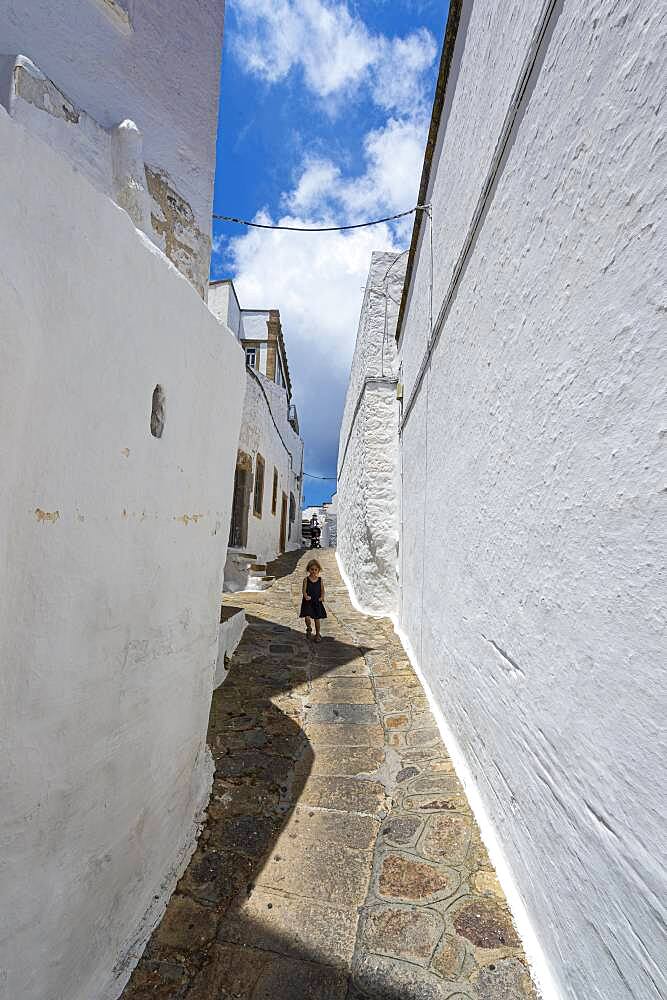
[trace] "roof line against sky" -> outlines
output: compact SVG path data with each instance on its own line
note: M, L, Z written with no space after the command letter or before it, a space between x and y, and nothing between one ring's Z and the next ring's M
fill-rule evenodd
M417 205L426 206L432 166L445 99L447 85L452 64L463 4L463 0L450 0L432 112L424 158ZM425 212L416 212L397 323L395 339L399 342L410 289L422 222Z

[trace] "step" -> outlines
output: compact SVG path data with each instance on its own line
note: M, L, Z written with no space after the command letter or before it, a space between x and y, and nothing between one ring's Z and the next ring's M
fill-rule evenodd
M266 572L267 564L254 563L250 565L250 570L254 572Z
M236 559L242 560L246 560L252 563L257 561L257 555L252 553L245 552L237 549L230 548L228 551L228 555L232 556Z

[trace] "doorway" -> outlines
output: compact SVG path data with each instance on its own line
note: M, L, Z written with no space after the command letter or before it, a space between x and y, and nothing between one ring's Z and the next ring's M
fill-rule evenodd
M282 554L286 548L287 507L287 497L285 493L282 493L280 539L279 547Z
M230 527L229 546L235 548L243 548L247 547L249 503L252 481L252 458L244 452L238 451L235 475L233 503Z

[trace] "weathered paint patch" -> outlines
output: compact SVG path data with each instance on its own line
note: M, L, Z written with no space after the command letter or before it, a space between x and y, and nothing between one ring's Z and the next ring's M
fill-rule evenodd
M157 211L151 211L151 221L154 231L163 241L165 253L178 269L197 289L202 297L205 297L208 285L209 262L211 245L210 238L198 228L192 207L174 188L166 172L146 165L145 170L148 189Z
M70 124L78 124L80 119L80 113L56 86L35 67L28 67L21 62L15 66L14 75L15 91L18 96L38 109L51 115L62 119Z
M201 514L184 514L178 517L174 517L174 520L183 524L187 526L190 523L198 523L200 519L204 518L206 515L199 513Z
M57 510L53 512L45 511L38 507L35 510L36 519L40 522L54 523L60 519L60 512Z

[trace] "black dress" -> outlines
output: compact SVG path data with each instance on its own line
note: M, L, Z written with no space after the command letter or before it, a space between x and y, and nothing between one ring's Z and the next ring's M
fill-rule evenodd
M320 578L313 582L308 577L306 580L306 593L312 598L308 601L302 598L300 613L299 618L307 617L315 619L323 619L327 617L326 611L321 599L322 587L322 582Z

